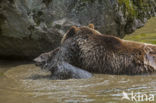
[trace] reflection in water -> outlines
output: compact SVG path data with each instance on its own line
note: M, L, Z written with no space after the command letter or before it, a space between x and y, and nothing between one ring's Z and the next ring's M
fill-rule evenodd
M51 80L49 74L51 73L43 71L42 71L37 67L33 64L29 64L21 65L14 63L12 64L17 64L12 66L10 62L10 66L5 66L1 64L0 65L0 73L3 75L0 75L0 101L3 101L3 103L55 103L59 102L58 103L62 102L67 103L78 103L82 102L87 103L85 102L93 103L102 102L119 103L124 101L121 101L122 93L124 91L128 93L132 92L131 91L151 94L156 95L156 76L155 74L151 75L133 76L120 75L120 76L115 75L95 74L92 78L88 79L81 79L75 80L77 79L61 80ZM5 72L4 70L3 68L5 68ZM127 102L129 101L125 101L123 102Z

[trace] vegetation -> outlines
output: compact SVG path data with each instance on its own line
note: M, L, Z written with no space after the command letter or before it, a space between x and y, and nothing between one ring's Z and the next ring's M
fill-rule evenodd
M118 2L120 6L121 8L122 6L122 11L125 12L125 16L126 15L130 18L137 18L142 19L144 15L145 12L152 10L153 9L148 7L151 7L150 0L118 0Z
M0 76L2 76L4 74L0 72Z
M147 43L156 44L156 33L153 33L149 34L140 34L127 36L123 39L129 40L141 42Z
M124 9L126 9L129 15L130 14L132 16L136 16L136 12L134 8L133 2L129 0L118 0L119 4L120 5L124 5Z
M130 35L125 36L124 39L129 40L141 42L149 43L156 44L156 25L153 23L156 22L156 17L155 17L151 19L145 24L145 26L144 27L137 30L132 34Z

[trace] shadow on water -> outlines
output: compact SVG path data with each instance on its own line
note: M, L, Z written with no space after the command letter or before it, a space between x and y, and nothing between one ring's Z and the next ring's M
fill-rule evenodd
M52 80L51 77L51 75L43 75L35 74L25 79L29 79L36 80L43 79Z
M30 64L33 62L27 61L21 60L23 61L15 60L4 60L0 59L0 75L1 77L4 73L4 72L13 67L15 67L22 64Z

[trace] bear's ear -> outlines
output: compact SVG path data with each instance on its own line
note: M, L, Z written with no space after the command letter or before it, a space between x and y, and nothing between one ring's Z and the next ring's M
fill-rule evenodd
M92 29L94 29L94 24L89 24L88 27Z
M67 31L66 35L65 33L61 41L61 44L67 39L75 35L79 29L78 27L74 26L73 26Z

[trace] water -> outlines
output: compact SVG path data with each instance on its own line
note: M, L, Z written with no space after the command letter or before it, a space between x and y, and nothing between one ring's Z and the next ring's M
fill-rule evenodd
M33 64L29 63L17 62L1 61L0 68L0 103L103 103L107 102L110 103L119 103L124 101L125 102L130 103L130 101L126 100L121 100L123 90L124 91L128 93L132 92L139 93L139 92L143 93L156 95L156 76L155 74L151 75L133 76L119 75L114 75L94 74L93 78L87 79L83 79L75 80L77 79L63 80L51 80L49 76L49 72L42 71L37 67Z

